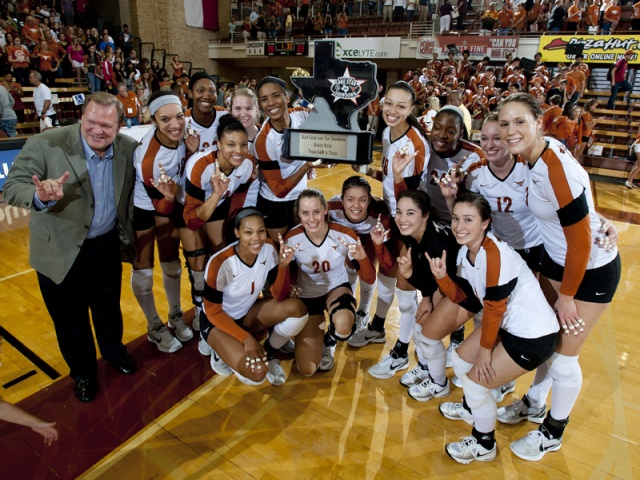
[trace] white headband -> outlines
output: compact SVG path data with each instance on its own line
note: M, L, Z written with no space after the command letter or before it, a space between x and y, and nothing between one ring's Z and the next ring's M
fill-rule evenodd
M151 115L154 116L158 109L166 105L173 104L180 105L178 106L182 107L182 103L178 97L172 94L173 95L164 95L157 98L152 101L149 107Z

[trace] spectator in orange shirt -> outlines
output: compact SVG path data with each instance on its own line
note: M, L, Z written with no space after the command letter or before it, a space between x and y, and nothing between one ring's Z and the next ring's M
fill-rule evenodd
M638 32L636 31L640 31L640 1L639 1L633 4L632 29L632 30Z
M57 68L57 63L54 67L54 62L57 62L57 58L53 52L51 52L48 45L44 40L40 42L40 47L38 53L35 55L36 59L36 66L42 77L44 83L49 87L53 87L55 79L55 71Z
M118 93L115 97L123 104L124 112L124 119L127 126L128 127L139 125L142 115L142 109L137 96L134 92L128 91L125 83L122 82L118 84Z
M581 20L584 10L579 8L578 4L580 0L573 0L573 4L569 7L567 12L566 29L568 31L578 31L578 26Z
M527 14L527 26L529 31L537 31L537 27L538 23L543 19L544 10L541 4L541 0L535 0L534 4ZM537 25L531 29L534 24Z
M481 21L481 27L479 35L484 36L490 36L492 33L498 20L498 13L495 9L495 2L491 2L488 10L486 10L482 16Z
M525 3L520 3L517 8L516 12L513 19L513 27L517 35L518 34L525 30L526 24L526 16Z
M580 68L580 62L574 61L571 65L570 70L567 74L567 78L570 78L574 80L576 84L576 91L574 95L569 100L570 102L575 103L583 96L586 85L586 76Z
M541 87L542 80L539 78L534 78L531 82L531 86L529 90L529 93L537 97L539 94L544 93L544 88Z
M544 93L539 93L536 97L540 106L542 112L546 112L550 107L551 106L546 103L547 99L547 94L543 92Z
M587 27L591 27L592 33L596 33L599 25L600 9L600 0L593 0L592 4L588 7L587 12L586 23Z
M584 59L584 55L582 54L578 54L580 55L576 55L575 60L578 64L578 69L584 73L585 77L585 86L584 90L586 91L588 84L588 83L590 76L590 71L589 66L583 61Z
M602 27L602 33L610 33L614 31L617 26L621 16L621 8L618 4L618 0L612 0L610 6L605 10L603 18Z
M25 44L31 49L37 45L39 45L39 43L43 38L43 34L41 30L37 24L33 16L30 15L26 17L24 26L23 27L21 33L25 40Z
M23 86L29 85L28 76L29 78L29 64L30 60L29 51L27 47L23 45L20 36L14 37L12 46L7 45L7 60L10 65L16 80Z
M556 118L562 114L562 108L559 106L562 100L561 95L553 95L549 100L550 104L550 108L545 111L542 118L542 124L543 134L546 135L551 131L553 123Z
M505 2L502 5L502 10L498 14L498 35L508 35L511 28L513 24L514 14L509 8L509 4Z

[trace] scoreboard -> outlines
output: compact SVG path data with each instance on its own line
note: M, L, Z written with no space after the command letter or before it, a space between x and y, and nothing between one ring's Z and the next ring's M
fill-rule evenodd
M308 40L279 40L266 40L264 54L268 56L308 56Z

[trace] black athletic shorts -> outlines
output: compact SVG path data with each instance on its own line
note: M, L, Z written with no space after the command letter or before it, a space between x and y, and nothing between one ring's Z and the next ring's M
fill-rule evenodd
M577 300L594 303L610 303L616 291L621 275L621 266L620 255L618 254L615 259L603 266L598 268L586 270L584 277L574 297ZM564 274L564 267L556 263L551 259L546 251L544 251L542 264L540 273L549 279L561 282Z
M287 201L273 201L266 199L259 194L256 207L265 217L265 225L267 229L291 228L298 223L296 219L294 219L294 208L295 200Z
M214 328L216 328L209 320L203 309L200 315L200 334L203 339L207 341L209 335ZM240 327L244 329L244 320L246 316L244 316L241 318L233 321Z
M300 298L306 307L309 316L316 315L323 315L326 309L327 309L326 304L327 297L335 290L343 287L348 288L351 292L351 285L347 282L346 282L338 286L333 289L326 294L319 297L311 298Z
M544 253L544 247L542 244L533 247L521 249L517 249L516 251L523 259L526 263L529 268L534 272L540 272L541 268L542 261Z
M501 342L509 356L521 367L529 371L535 370L540 365L550 358L556 350L559 334L558 332L537 338L524 338L515 336L500 328L499 334L501 337Z
M169 218L173 221L175 228L186 228L186 224L183 217L184 206L177 202L172 212L168 215L162 215L154 210L147 210L136 207L134 207L133 225L135 231L144 231L152 228L156 225L155 220L155 216Z

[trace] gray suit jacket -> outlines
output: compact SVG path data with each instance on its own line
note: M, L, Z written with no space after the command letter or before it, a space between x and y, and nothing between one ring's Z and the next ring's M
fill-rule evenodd
M57 283L62 282L73 264L85 239L94 214L94 199L81 140L80 124L57 129L52 129L30 138L16 158L4 186L4 198L13 206L32 209L30 220L30 262L33 268ZM133 191L135 176L133 164L133 152L139 143L119 133L113 143L114 154L113 167L118 230L120 235L124 260L133 261L135 240L133 229ZM32 176L36 175L41 179L55 179L63 175L66 170L71 174L63 187L64 197L48 210L36 211L33 205L35 189Z

